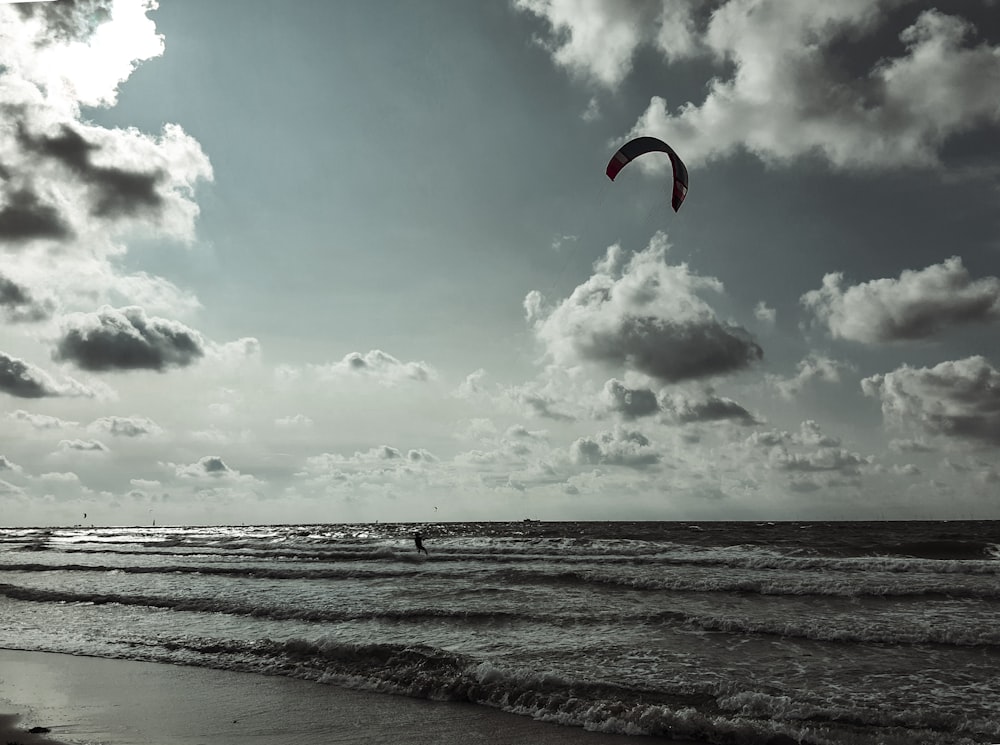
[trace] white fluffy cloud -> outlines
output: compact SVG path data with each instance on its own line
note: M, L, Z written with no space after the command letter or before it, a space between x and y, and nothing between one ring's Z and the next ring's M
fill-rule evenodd
M987 445L1000 445L1000 372L980 355L963 359L943 362L931 368L915 368L904 366L892 372L863 379L861 385L865 394L880 399L883 415L888 422L906 427L915 427L926 434L956 437Z
M610 431L602 432L592 437L583 437L576 440L571 444L569 451L570 460L577 465L597 465L620 466L641 469L656 465L661 461L661 455L650 440L641 432L620 427Z
M331 379L341 377L358 377L370 379L382 385L391 386L409 381L424 382L432 379L435 375L434 369L425 362L418 361L404 362L381 350L375 349L363 354L356 352L349 353L337 363L315 367L316 373L321 377Z
M133 438L160 434L163 430L157 424L148 418L139 416L122 417L113 415L98 418L87 427L92 431L103 432L118 437L124 437Z
M158 135L94 125L83 118L82 107L114 105L119 85L129 77L137 64L162 54L164 43L148 13L157 6L152 0L94 0L84 3L35 3L0 6L0 164L0 254L4 255L5 273L17 280L19 297L0 303L23 321L41 321L55 311L54 297L62 307L93 307L94 301L139 303L174 313L198 307L197 299L162 278L144 274L124 275L117 260L127 249L122 238L136 231L190 241L198 208L192 197L196 184L212 178L212 167L197 142L176 125L167 123Z
M921 270L904 270L898 279L884 278L842 288L843 277L841 273L826 274L821 289L810 291L802 296L802 303L813 311L827 326L834 337L870 344L927 338L952 326L966 323L995 321L1000 319L1000 279L990 276L973 281L959 257L951 258Z
M656 234L647 248L627 258L619 246L611 246L603 259L595 264L593 276L555 307L547 307L541 294L535 290L526 297L524 305L529 323L551 359L558 365L596 364L615 371L632 370L667 384L733 373L749 367L761 358L763 352L743 328L721 321L699 294L706 292L722 293L724 287L717 279L693 274L686 264L671 266L666 261L668 246L665 234Z
M654 48L668 60L703 56L720 67L702 102L672 102L655 95L632 131L666 137L690 163L745 149L772 163L816 153L838 168L933 164L943 143L954 135L1000 124L1000 48L978 40L971 24L960 16L915 7L915 0L796 0L718 0L711 2L660 0L624 4L617 0L520 0L515 5L547 20L552 33L546 43L556 63L607 87L615 87L628 75L635 55L643 46ZM902 47L894 57L865 58L864 40L886 30L898 36Z
M830 383L838 383L841 379L841 371L852 369L850 364L838 361L817 353L811 353L797 364L795 376L786 377L770 374L765 377L766 382L775 388L781 396L789 400L794 399L811 381L818 381Z

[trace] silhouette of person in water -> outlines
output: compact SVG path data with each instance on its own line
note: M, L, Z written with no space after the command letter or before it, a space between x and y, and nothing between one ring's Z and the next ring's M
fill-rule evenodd
M429 555L425 547L423 546L421 534L417 531L414 535L415 546L418 552L422 552Z

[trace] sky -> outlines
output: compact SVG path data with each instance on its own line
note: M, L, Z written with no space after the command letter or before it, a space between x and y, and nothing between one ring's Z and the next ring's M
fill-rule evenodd
M58 0L0 6L0 524L18 526L544 520L1000 519L1000 5L991 0L514 0L338 1ZM691 187L683 207L671 210L669 158L655 152L637 159L610 182L604 168L620 144L642 134L666 140L688 166Z

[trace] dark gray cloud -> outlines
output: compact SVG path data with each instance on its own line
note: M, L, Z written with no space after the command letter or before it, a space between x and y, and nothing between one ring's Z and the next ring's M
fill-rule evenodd
M0 274L0 308L7 319L12 322L34 322L44 320L50 317L56 308L51 300L39 301L32 297L27 288Z
M89 314L73 314L65 318L63 334L53 355L56 360L72 362L82 369L96 371L145 369L162 371L170 367L184 367L192 364L205 354L205 345L200 334L178 322L147 316L141 308L135 306L118 309L105 306L97 312Z
M931 368L915 368L904 366L890 373L868 377L861 381L862 390L866 395L880 399L883 415L887 421L898 424L915 426L928 434L955 437L990 445L1000 445L1000 372L980 355L959 360L943 362Z
M990 277L973 280L957 255L941 263L919 270L904 270L898 279L882 278L842 289L843 275L839 273L826 274L821 289L811 291L802 296L803 304L814 311L835 337L866 343L891 342L927 338L956 325L1000 320L1000 278Z
M745 369L762 358L762 350L744 329L709 318L686 322L674 322L649 316L622 318L620 324L608 333L595 332L587 336L577 337L576 346L581 357L588 360L630 368L667 383L673 383L721 375Z
M90 142L71 126L63 124L56 135L30 135L22 126L19 136L20 143L27 149L43 157L56 160L68 168L89 188L91 195L91 213L98 217L116 218L135 215L141 212L160 208L164 202L160 189L166 181L165 174L157 169L144 172L118 167L96 165L91 158L102 150L100 145Z
M603 259L595 264L593 276L554 308L546 308L541 293L530 292L524 303L527 317L554 362L568 366L585 362L638 371L666 384L712 377L744 370L762 358L761 348L744 328L720 321L697 293L707 291L722 292L720 281L692 274L685 263L674 267L665 262L668 245L664 234L656 234L646 249L627 258L619 246L611 246Z
M42 370L19 359L0 353L0 391L16 397L25 398L38 398L65 395L64 391L52 381L51 377Z
M610 410L629 420L652 415L658 412L660 408L656 395L653 391L647 388L631 389L618 379L610 379L605 383L602 395L605 403Z
M19 243L42 238L63 239L72 235L72 230L62 217L56 208L41 201L37 194L28 189L8 190L0 188L0 193L3 197L3 203L0 207L0 242L9 243Z

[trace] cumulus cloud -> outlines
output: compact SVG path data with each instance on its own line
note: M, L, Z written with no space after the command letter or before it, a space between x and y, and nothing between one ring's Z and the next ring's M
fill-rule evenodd
M574 441L569 448L569 458L576 465L606 465L636 468L645 468L658 464L661 457L649 439L639 431L617 427L613 430L600 433L593 437L583 437Z
M211 166L198 143L175 124L166 124L159 134L145 134L134 128L98 127L83 116L84 108L115 105L119 85L128 78L139 63L162 54L165 45L148 13L157 6L153 0L87 0L78 2L0 4L0 103L4 124L0 129L0 245L9 279L21 289L0 288L0 309L10 320L27 321L49 318L55 309L52 296L68 308L96 302L136 303L173 312L198 306L196 299L162 278L145 275L122 276L120 258L127 249L122 238L137 232L189 242L199 210L192 197L197 183L213 178Z
M657 9L651 3L591 2L582 3L564 0L515 0L514 7L531 12L547 20L552 30L553 40L540 40L559 65L608 86L617 85L630 71L636 47L644 37L644 30L656 19Z
M411 449L405 452L397 448L386 445L381 445L365 451L357 451L352 455L348 456L337 453L324 453L318 456L313 456L307 459L307 464L311 470L320 471L327 471L333 468L352 467L360 467L395 468L409 464L432 463L439 460L435 455L424 449Z
M520 386L513 386L506 389L506 394L514 401L525 406L532 416L557 421L573 421L576 417L558 409L560 401L545 391L545 386L539 386L531 383Z
M838 168L933 165L943 144L953 136L1000 123L996 92L1000 87L1000 48L978 40L971 23L961 17L917 6L913 0L798 0L793 4L772 0L664 0L623 4L617 0L518 0L514 5L547 21L551 33L543 41L558 65L610 89L624 81L639 50L652 47L669 61L701 57L719 67L703 101L672 106L662 97L654 96L632 131L667 137L689 163L747 150L771 163L807 155L819 155ZM873 36L896 35L901 43L875 54L865 47Z
M885 278L843 288L843 275L839 273L826 274L821 289L811 291L802 296L802 303L813 311L827 326L834 337L870 344L928 338L952 326L976 322L988 322L1000 319L1000 278L990 277L973 280L957 255L941 263L919 270L904 270L898 279Z
M280 428L287 429L307 428L312 426L314 422L310 417L300 414L296 414L291 416L281 417L275 420L275 425Z
M176 476L182 479L188 479L200 484L213 484L219 482L223 482L234 485L238 484L247 485L257 484L257 479L249 474L243 474L239 471L230 467L220 456L214 455L201 457L196 463L186 464L167 463L162 465L173 469Z
M169 367L184 367L192 364L205 353L205 344L200 334L178 322L156 317L148 317L143 309L135 306L118 309L105 306L95 313L74 313L63 317L63 331L53 356L56 360L72 362L82 369L96 371L147 369L161 371Z
M116 416L106 416L98 419L91 423L88 428L93 431L102 432L115 436L133 438L159 434L163 431L157 424L148 418L137 416L126 417Z
M97 440L65 439L59 442L58 446L61 451L68 452L103 453L110 451L104 444Z
M655 414L661 409L655 393L647 388L632 389L617 379L609 379L605 384L602 393L602 401L609 411L616 413L625 419L634 419Z
M709 390L699 395L677 393L664 397L663 408L669 418L681 424L717 421L731 421L744 426L752 426L760 423L757 417L731 398L717 396Z
M777 313L775 309L770 307L763 301L759 301L754 308L754 315L756 319L762 323L769 325L774 325L776 321Z
M48 415L31 413L21 409L6 414L6 418L12 420L25 423L38 430L61 429L79 426L77 422L65 420L60 418Z
M1000 372L981 356L974 356L959 360L943 362L931 368L915 368L905 365L892 372L865 378L860 382L865 395L880 399L883 416L888 422L904 426L914 426L927 434L961 438L986 445L1000 445Z
M668 247L665 235L658 233L647 248L627 259L619 246L611 246L603 259L594 265L594 274L566 299L550 309L536 290L524 299L525 314L536 336L556 365L569 366L587 363L639 372L664 383L706 378L744 370L762 357L762 350L743 328L720 321L698 293L724 291L720 281L692 274L686 264L671 266L664 261Z
M770 374L765 376L766 382L775 388L782 397L790 400L795 398L807 385L813 381L832 383L840 383L842 371L854 369L850 364L841 362L817 353L811 353L797 364L797 371L794 376L786 377Z
M343 359L336 363L315 368L320 377L333 378L343 376L356 376L371 379L383 385L392 386L408 381L426 382L435 376L435 371L426 362L403 362L382 350L374 349L364 354L353 352L346 355Z
M890 450L899 453L927 453L934 452L938 449L921 438L896 438L890 440L888 444Z
M48 298L41 300L35 298L27 288L11 279L0 274L0 308L9 322L35 322L45 320L51 316L55 309L55 302Z
M12 357L0 352L0 392L22 398L36 398L66 396L71 397L92 397L96 395L92 389L68 377L62 382L57 381L45 371L18 358Z

